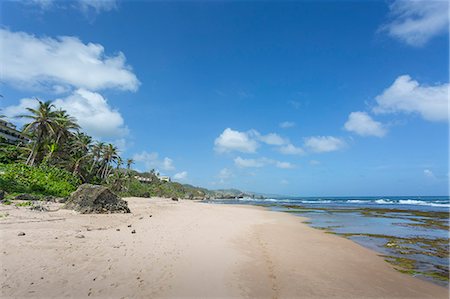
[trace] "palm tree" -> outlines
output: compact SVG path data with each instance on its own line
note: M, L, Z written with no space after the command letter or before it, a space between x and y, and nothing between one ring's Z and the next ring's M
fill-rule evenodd
M64 145L74 132L78 132L80 126L76 123L76 119L67 114L66 110L59 109L61 110L56 111L57 117L55 123L56 123L55 132L56 137L51 140L49 146L48 144L49 151L46 157L46 162L50 162L54 153L63 145Z
M81 177L84 178L80 171L81 162L87 157L89 156L89 152L92 144L92 137L80 132L76 132L72 137L70 144L71 146L71 155L73 159L74 164L72 173Z
M99 163L101 158L103 154L104 146L105 148L105 143L97 141L91 148L92 163L90 168L89 173L92 174L92 172L96 164Z
M128 159L127 160L127 167L128 171L131 170L131 166L134 164L134 160L130 158Z
M35 160L37 156L39 149L41 149L44 143L46 138L55 133L56 123L58 116L57 112L53 110L54 106L51 101L43 102L37 99L38 103L38 107L36 109L30 108L26 108L31 114L17 116L20 117L29 119L32 121L24 126L23 133L28 134L34 138L33 145L30 153L25 164L30 165L34 165Z
M110 164L117 160L119 158L118 151L117 147L112 144L108 144L104 147L103 154L103 161L102 159L103 164L103 168L101 176L102 179L105 179L109 174L111 170L110 169Z

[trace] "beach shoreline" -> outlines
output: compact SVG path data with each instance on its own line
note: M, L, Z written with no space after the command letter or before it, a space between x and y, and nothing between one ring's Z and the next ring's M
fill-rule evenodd
M175 201L161 198L127 198L132 214L81 215L69 210L50 212L32 211L24 207L0 206L0 213L7 216L1 218L1 261L2 267L1 298L29 297L42 298L80 297L117 298L130 297L175 298L186 297L223 298L331 298L448 298L448 289L395 271L377 253L341 237L328 234L304 224L305 218L253 206L204 204L186 200ZM17 235L24 231L24 236Z

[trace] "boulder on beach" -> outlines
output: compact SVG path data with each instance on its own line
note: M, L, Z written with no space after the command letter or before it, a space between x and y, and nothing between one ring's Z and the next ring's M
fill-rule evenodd
M68 209L72 209L83 214L90 214L97 213L101 214L116 213L130 213L127 201L123 200L115 194L108 188L103 186L88 184L80 185L77 190L72 193L63 208Z

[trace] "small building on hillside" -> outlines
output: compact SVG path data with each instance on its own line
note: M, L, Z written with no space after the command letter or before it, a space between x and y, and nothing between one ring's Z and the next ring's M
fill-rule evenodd
M138 176L134 176L134 178L138 180L139 182L144 183L150 183L152 182L152 178Z
M2 140L7 143L12 144L17 144L21 142L27 143L29 141L28 140L21 132L16 129L15 125L3 119L0 119L0 141Z
M161 181L170 182L171 182L171 178L168 176L160 176L158 177Z

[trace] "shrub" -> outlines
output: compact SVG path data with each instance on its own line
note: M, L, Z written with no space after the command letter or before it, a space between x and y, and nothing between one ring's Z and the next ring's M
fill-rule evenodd
M80 180L67 171L55 167L43 166L34 167L18 163L13 164L0 164L0 189L4 190L11 193L24 193L48 195L63 197L70 195L70 193L74 191L80 183Z

